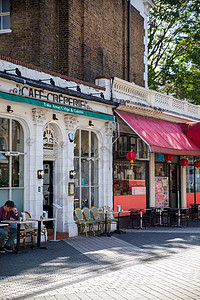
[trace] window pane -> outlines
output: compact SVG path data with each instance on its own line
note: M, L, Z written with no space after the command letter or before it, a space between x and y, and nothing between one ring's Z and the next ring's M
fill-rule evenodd
M10 16L2 16L3 22L3 28L1 29L10 29Z
M89 188L84 187L84 188L81 189L82 198L81 201L81 208L86 207L84 206L89 207Z
M98 185L98 161L91 161L91 184L92 186L97 185Z
M81 184L82 186L89 185L89 161L85 160L86 159L81 159Z
M16 121L12 121L12 151L22 152L23 154L24 150L24 141L23 130L20 124Z
M74 160L74 169L76 173L74 177L74 179L76 186L79 186L80 185L79 178L80 178L79 173L79 159L77 158L75 159Z
M12 192L12 199L14 202L18 210L19 214L21 214L21 213L24 209L23 205L24 201L24 189L13 189Z
M97 206L98 208L99 204L98 193L98 188L96 187L92 187L91 190L91 206Z
M96 134L95 135L92 131L91 136L91 157L98 157L98 142Z
M87 131L81 131L81 155L82 157L89 156L89 132Z
M0 189L0 207L4 205L7 200L8 202L9 197L9 193L8 189Z
M81 206L80 203L80 188L76 188L76 190L74 198L74 208L80 207Z
M24 168L23 159L24 157L20 155L21 156L13 157L12 158L12 186L15 187L22 187L24 185L23 180Z
M0 163L0 187L8 187L9 185L9 168L8 159L6 163ZM1 160L0 160L1 162L3 161Z
M9 124L8 119L4 119L0 118L0 151L8 151L9 149L9 139L8 135L9 129Z
M74 151L74 156L79 156L79 130L77 130L75 134L74 143L75 144Z
M2 12L10 12L10 0L2 0Z
M196 191L196 193L199 193L200 191L200 169L196 168L195 177L195 181L196 187L195 185Z
M145 176L146 171L145 168L145 164L143 163L135 163L132 169L129 163L115 163L114 168L114 195L133 195L146 194L146 190L145 185L146 187Z
M194 167L192 166L187 166L186 169L186 193L193 193L194 191Z

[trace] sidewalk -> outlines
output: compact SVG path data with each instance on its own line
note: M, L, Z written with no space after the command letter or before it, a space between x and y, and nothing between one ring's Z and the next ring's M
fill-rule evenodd
M29 250L18 255L14 254L0 254L0 299L35 299L39 300L74 299L85 300L98 299L142 299L200 299L200 228L167 228L157 227L152 229L134 230L126 230L127 233L110 237L81 236L67 239L57 242L49 242L47 250L41 249Z

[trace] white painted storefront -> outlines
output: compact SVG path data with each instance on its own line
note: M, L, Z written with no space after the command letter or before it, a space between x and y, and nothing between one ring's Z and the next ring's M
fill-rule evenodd
M83 93L87 95L105 93L105 89L92 85L79 84L81 91L76 97L68 92L76 89L77 82L70 81L5 61L0 60L0 148L1 157L0 162L1 166L0 179L0 205L3 205L6 200L13 200L16 204L19 211L28 211L34 217L40 217L43 213L45 201L49 201L48 197L51 197L51 207L55 216L55 207L53 203L61 206L58 210L57 231L62 232L68 232L70 236L76 236L78 232L74 217L74 197L78 207L83 205L83 198L87 197L87 204L101 206L106 205L113 206L112 177L112 142L114 118L112 110L114 106L99 97L84 97ZM45 179L38 179L38 171L50 172L51 166L51 185L45 191ZM76 173L75 178L70 178L70 171L74 171L76 166ZM55 86L48 84L47 78L55 80ZM63 90L67 85L69 89L65 92L56 90L57 86ZM15 74L16 69L21 71L21 77ZM87 150L82 154L82 147ZM69 182L72 184L69 191ZM75 191L78 198L74 196ZM47 197L44 199L45 192Z

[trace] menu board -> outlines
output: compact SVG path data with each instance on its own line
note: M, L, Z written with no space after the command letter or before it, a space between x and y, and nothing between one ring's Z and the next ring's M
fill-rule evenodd
M156 207L168 207L169 205L169 200L168 183L168 177L155 177L155 203Z

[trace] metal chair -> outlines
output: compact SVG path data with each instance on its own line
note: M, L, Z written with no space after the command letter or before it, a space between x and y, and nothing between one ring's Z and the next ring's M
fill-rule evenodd
M80 208L76 208L75 211L75 215L77 220L77 224L80 229L81 229L81 232L82 234L85 229L85 234L87 237L87 226L89 230L90 228L91 223L84 218L84 216L83 212ZM94 227L93 228L93 232L95 236L95 234Z
M103 230L103 228L102 230L103 225L105 222L103 218L102 217L102 213L99 212L99 208L95 206L92 206L90 210L91 214L93 218L96 222L98 225L98 231L99 229L102 234Z

